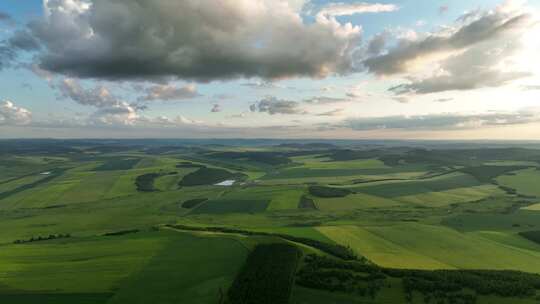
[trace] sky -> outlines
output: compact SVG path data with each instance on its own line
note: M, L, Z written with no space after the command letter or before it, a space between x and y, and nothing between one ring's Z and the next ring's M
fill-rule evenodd
M1 0L0 5L0 138L295 138L348 139L535 140L540 136L540 0L399 0L393 1L255 0Z

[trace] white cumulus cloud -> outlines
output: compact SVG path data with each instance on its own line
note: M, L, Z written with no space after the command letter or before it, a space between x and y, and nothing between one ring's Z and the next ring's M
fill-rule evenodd
M24 108L16 106L13 102L7 100L0 102L0 125L26 125L31 123L32 117L32 113L28 110Z

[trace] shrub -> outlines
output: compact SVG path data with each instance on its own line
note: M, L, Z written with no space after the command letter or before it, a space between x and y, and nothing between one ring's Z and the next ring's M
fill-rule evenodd
M154 180L162 175L155 173L149 173L137 177L135 183L137 187L137 190L141 192L150 192L157 191L154 187Z
M353 192L347 189L337 188L336 188L321 186L310 186L308 190L310 194L317 197L326 198L334 198L345 197L352 193Z
M301 209L311 209L316 210L317 208L313 200L305 195L304 195L300 198L298 208Z
M205 198L196 198L198 199L193 199L183 202L182 207L182 208L191 209L207 201L209 199Z

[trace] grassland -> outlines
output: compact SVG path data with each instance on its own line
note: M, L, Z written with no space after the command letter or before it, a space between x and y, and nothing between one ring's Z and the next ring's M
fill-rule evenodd
M392 269L447 270L512 270L540 274L540 245L529 235L540 230L540 195L538 191L540 150L494 149L462 150L458 153L450 150L382 149L371 151L325 147L253 147L201 146L165 150L127 147L83 145L78 144L52 153L33 150L27 154L6 153L0 156L0 301L7 303L101 304L140 303L228 303L227 292L252 250L260 244L285 243L298 247L304 254L330 255L308 242L297 242L298 238L335 246L349 246L358 257L365 257L375 265ZM402 278L387 277L387 288L381 289L374 298L292 285L291 303L398 303L406 298ZM182 224L197 227L219 227L251 231L259 234L226 233L211 231L181 231L164 228L166 224ZM534 297L504 298L494 295L478 295L478 303L535 303ZM12 242L69 233L72 237L17 244ZM231 186L214 185L228 179L237 181ZM422 296L416 293L410 303L423 303ZM121 231L138 231L126 235ZM141 175L153 178L140 180Z
M356 210L354 209L360 210L368 208L390 208L402 205L403 204L396 200L360 193L341 198L316 198L316 204L319 209L325 211Z
M307 156L291 157L292 161L301 165L297 168L320 169L340 169L344 168L353 169L385 169L390 168L381 161L377 159L368 159L345 161L334 161L329 158L322 155L309 155Z
M501 185L515 189L519 194L530 196L540 197L540 188L539 184L540 178L540 170L537 168L529 168L531 169L519 170L514 173L500 176L496 179Z
M82 239L72 238L68 240L62 240L10 246L4 247L1 253L1 279L2 283L8 290L19 291L26 293L46 293L50 292L71 294L76 293L107 293L120 286L123 279L141 268L149 257L155 254L160 247L162 240L158 238L136 236L127 238L96 238ZM94 279L99 276L99 280Z
M217 300L220 288L226 290L231 283L247 254L247 250L240 242L233 239L163 231L164 232L143 233L121 236L78 239L71 239L67 241L49 241L37 244L12 246L7 250L3 250L1 267L3 288L11 293L21 294L22 298L36 294L52 294L51 298L63 298L80 303L96 298L100 299L108 295L108 303L167 303L196 299L195 303L213 303Z
M204 203L192 211L193 214L211 214L234 213L254 213L261 212L265 211L269 203L268 201L262 200L231 200L220 199L216 200L211 200Z
M465 187L442 191L435 191L413 195L406 195L395 198L397 201L421 206L434 207L441 207L463 203L482 200L495 195L499 195L503 192L498 188L491 185L480 185L482 186Z
M373 185L370 182L352 189L358 192L388 198L402 197L435 192L445 191L462 188L472 187L482 185L475 178L469 175L458 173L453 173L428 179L416 180L413 181L383 182Z
M135 158L133 159L129 158L125 159L118 159L114 159L108 160L102 164L95 168L95 171L111 171L124 170L128 170L132 168L138 164L140 160Z
M169 232L167 240L162 249L149 260L139 272L129 278L109 302L110 304L121 303L218 303L221 291L228 289L244 261L248 252L241 242L231 238L222 238L211 236L184 234L180 234L176 232Z
M540 203L536 204L533 205L529 206L528 206L524 208L525 210L536 211L540 211Z
M530 243L527 249L525 246L512 245L511 237L519 240L519 236L505 235L501 240L494 237L487 237L483 234L467 233L460 233L445 227L408 223L390 226L356 227L352 226L330 227L318 227L317 229L330 238L341 244L347 245L379 265L394 268L441 269L512 269L524 271L540 272L540 265L536 262L540 255L540 247Z

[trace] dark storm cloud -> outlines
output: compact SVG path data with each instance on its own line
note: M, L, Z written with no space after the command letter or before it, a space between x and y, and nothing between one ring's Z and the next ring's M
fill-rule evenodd
M46 3L44 20L30 24L33 33L41 41L45 48L38 58L41 68L47 70L72 76L114 79L148 78L171 76L202 81L243 77L260 77L266 79L300 76L319 77L350 72L352 62L351 55L358 44L361 34L360 27L339 24L332 15L318 17L314 23L304 23L300 15L299 1L283 0L210 0L188 1L144 0L87 0L51 0Z

